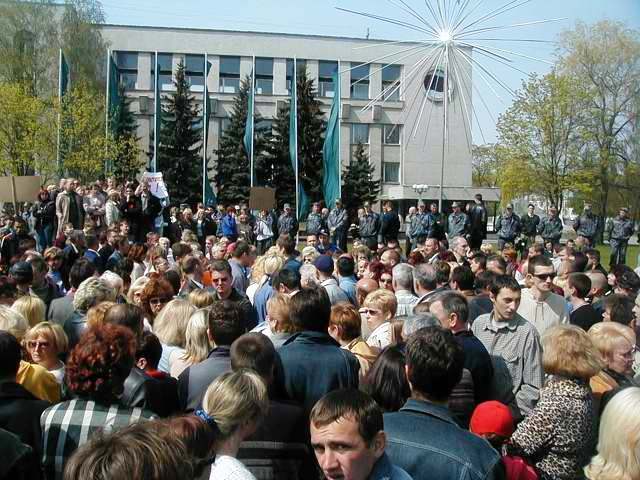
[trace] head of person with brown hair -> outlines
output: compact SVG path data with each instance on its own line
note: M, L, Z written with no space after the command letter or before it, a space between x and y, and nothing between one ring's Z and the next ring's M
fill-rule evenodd
M115 403L124 390L124 381L128 376L134 364L136 343L134 334L128 329L117 325L106 324L86 330L80 341L72 351L66 365L66 384L70 391L76 396L106 404Z
M151 322L154 319L166 304L172 300L175 294L173 288L169 282L162 277L155 275L151 275L151 277L142 290L140 297L140 305Z
M332 307L328 330L329 335L335 340L342 345L346 345L361 336L361 319L360 314L354 306L348 303L340 303Z
M93 436L90 440L75 451L65 467L64 478L68 480L118 480L122 479L137 480L178 480L195 478L197 457L194 452L187 448L186 432L177 426L182 422L175 418L175 424L153 421L141 422L116 430L109 434L108 429Z
M148 248L146 244L142 243L135 243L130 247L128 252L127 257L137 263L141 263L145 260L147 253Z

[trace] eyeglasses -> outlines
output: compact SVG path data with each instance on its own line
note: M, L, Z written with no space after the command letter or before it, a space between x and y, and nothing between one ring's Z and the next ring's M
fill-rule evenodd
M34 350L40 348L46 349L50 346L50 342L45 341L41 342L35 341L28 341L27 343L27 347Z
M538 274L534 274L532 275L540 280L545 281L548 279L554 280L556 276L556 273L554 272L552 273L546 273Z
M381 310L372 309L368 308L362 308L361 310L360 308L360 313L371 316L377 315L381 313Z
M171 299L166 297L154 297L149 300L149 304L155 306L168 303Z

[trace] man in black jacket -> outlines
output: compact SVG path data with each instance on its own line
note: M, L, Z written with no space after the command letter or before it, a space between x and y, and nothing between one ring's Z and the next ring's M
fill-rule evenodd
M488 217L486 209L483 202L483 198L481 194L475 194L475 203L468 212L470 225L469 236L469 242L471 250L478 250L480 247L487 234L487 221Z
M535 211L535 207L531 202L527 209L527 214L521 217L521 233L526 236L527 240L527 247L535 243L537 232L537 228L540 221L540 217L534 213Z
M380 234L382 242L385 246L389 241L393 240L397 241L400 228L400 220L397 212L393 209L393 205L391 201L386 201L383 206L383 214L381 220L381 225Z
M162 207L159 199L151 194L148 183L143 181L140 197L140 224L136 234L136 240L143 242L145 241L147 233L155 230L155 220L162 210Z

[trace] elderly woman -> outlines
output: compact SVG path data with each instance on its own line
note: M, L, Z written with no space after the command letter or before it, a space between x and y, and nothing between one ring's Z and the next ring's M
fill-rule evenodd
M156 317L165 305L169 303L173 298L175 294L174 289L168 281L159 276L153 275L143 288L140 295L140 306L143 310L148 321L152 325Z
M209 341L207 333L208 325L208 308L202 308L195 311L191 316L187 325L185 333L185 345L183 353L170 361L170 373L172 377L177 378L187 367L201 362L206 359L211 350L211 345Z
M609 392L620 387L633 386L632 371L636 341L636 334L630 327L614 322L603 322L594 324L587 332L604 361L604 369L590 380L590 386L597 404L597 413L601 410L602 397Z
M577 326L569 325L562 325L551 328L543 337L543 367L549 379L541 391L540 398L532 413L520 423L507 446L510 454L522 456L534 465L542 480L550 479L559 480L580 478L582 468L588 460L596 436L594 404L589 385L589 379L600 372L602 363L599 353L586 332Z
M59 357L67 352L68 346L68 341L63 329L60 325L47 322L42 322L31 328L27 333L25 337L25 344L28 352L35 363L47 369L56 379L59 384L62 384L64 378L65 366Z
M233 372L226 373L219 377L207 388L202 404L204 410L195 412L217 427L220 435L219 439L216 443L216 457L211 469L210 479L223 480L241 479L246 480L255 478L236 457L241 443L244 439L254 433L267 413L269 404L266 386L258 374L248 369L240 369Z
M195 312L196 308L187 301L180 299L174 299L169 302L160 312L155 319L153 327L154 332L162 344L162 354L158 366L158 370L169 373L171 365L171 358L176 358L185 353L185 332L191 315Z
M301 254L302 264L309 264L313 265L315 261L320 255L320 254L316 248L312 246L308 246L303 248Z
M632 387L623 390L616 394L607 405L601 418L597 449L597 455L593 457L583 472L588 480L637 480L640 476L640 388Z
M290 300L289 296L281 293L277 293L269 299L266 304L267 313L266 320L266 326L259 326L253 331L258 331L270 338L276 349L282 346L295 332L289 316Z
M142 291L150 279L146 277L141 277L131 284L126 296L127 301L136 305L141 306L141 299Z
M391 344L392 338L391 320L395 317L397 306L397 300L394 294L388 290L384 289L378 289L368 294L359 313L364 314L368 329L371 333L367 339L367 344L372 347L382 349Z
M73 348L78 342L82 334L87 327L87 321L86 314L90 308L104 301L115 301L116 297L116 292L104 280L94 277L90 277L82 282L75 293L73 301L74 313L64 325L64 330L68 338L70 348Z

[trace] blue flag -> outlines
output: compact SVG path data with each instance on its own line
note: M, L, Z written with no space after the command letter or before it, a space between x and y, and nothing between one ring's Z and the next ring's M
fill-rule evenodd
M119 70L111 52L108 58L109 70L108 74L109 74L108 104L109 128L112 134L118 126L120 119L120 105L121 101L120 94L120 79Z
M207 80L211 65L208 60L208 55L205 54L204 86L203 99L203 203L207 206L212 206L216 204L216 198L212 188L211 183L208 177L207 168L207 147L208 143L209 121L210 112L209 107L209 95L207 83Z
M340 162L340 120L339 116L340 110L340 76L337 70L333 78L335 87L335 91L327 125L323 147L323 194L325 205L330 206L334 205L335 200L340 198L340 171L341 167Z
M159 143L161 127L162 108L161 104L160 85L160 75L158 61L158 55L156 51L155 56L154 81L154 154L152 167L152 171L156 173L159 159Z
M251 79L251 84L248 93L248 98L247 113L245 125L245 131L243 139L243 143L250 163L250 178L253 179L253 151L252 153L253 145L254 123L254 89L253 72L252 70ZM254 185L252 181L250 185Z
M290 121L289 143L290 157L295 176L297 193L296 197L296 211L297 219L300 220L309 210L309 200L305 193L302 183L300 182L299 167L297 148L297 134L298 130L297 125L297 73L294 61L294 67L293 78L291 84Z

